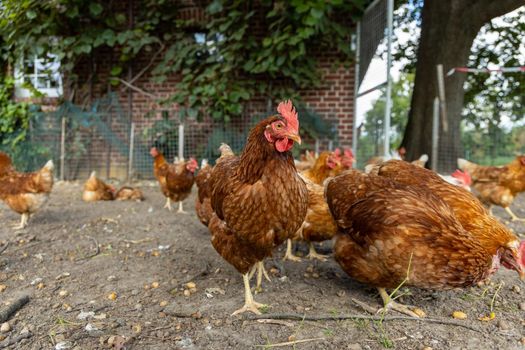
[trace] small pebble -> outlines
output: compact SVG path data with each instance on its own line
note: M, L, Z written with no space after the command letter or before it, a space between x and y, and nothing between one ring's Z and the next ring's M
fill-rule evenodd
M511 328L509 323L506 320L500 319L497 325L499 329L504 330L509 330Z
M166 301L161 301L159 305L162 307L164 307L168 305L168 302Z
M521 292L521 288L517 285L514 285L512 288L513 292L514 292L518 294L522 293Z
M1 324L0 328L0 332L2 333L6 333L11 331L11 327L9 323L7 322L5 322Z
M155 289L159 287L159 282L153 282L151 285L151 287Z
M20 333L22 336L22 334L26 334L30 332L29 328L27 327L28 326L24 327Z
M426 346L421 350L433 350L431 347L427 346Z
M59 296L61 297L65 297L69 295L67 294L69 294L67 290L60 290L59 292Z
M188 282L187 284L186 282L186 287L189 289L196 288L196 284L193 282Z
M116 292L112 292L108 295L108 299L111 300L115 300L117 299L117 295Z
M131 292L131 295L135 296L139 294L139 290L135 289L134 288Z
M108 276L107 281L111 281L109 282L117 280L117 277L113 275L109 275L111 276Z
M188 297L192 294L191 293L190 291L186 289L186 291L185 289L183 293L184 295L184 296Z
M135 310L140 311L144 308L143 307L141 304L136 304L134 307Z
M525 302L521 302L519 305L520 310L525 311Z
M0 284L0 292L4 292L7 288L7 286L2 284Z

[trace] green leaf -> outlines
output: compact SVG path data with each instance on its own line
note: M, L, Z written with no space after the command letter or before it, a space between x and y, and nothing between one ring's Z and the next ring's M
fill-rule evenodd
M93 2L92 1L89 5L89 10L92 15L96 17L97 16L101 14L104 8L103 7L101 4Z
M123 69L121 66L115 66L111 68L110 74L113 76L117 76L121 74Z
M27 18L29 18L31 20L36 18L37 16L37 15L36 11L32 10L28 10L26 13Z
M321 19L322 18L324 14L323 11L320 10L315 8L313 8L310 10L310 14L311 14L313 18L317 19Z
M215 0L211 2L211 3L206 9L207 12L212 15L216 14L222 11L223 9L222 1L218 0Z

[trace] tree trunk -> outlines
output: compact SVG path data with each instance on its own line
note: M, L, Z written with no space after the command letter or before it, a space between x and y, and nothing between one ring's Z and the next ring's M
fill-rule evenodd
M431 156L433 99L438 95L436 65L443 64L445 75L451 68L466 66L474 39L482 26L491 19L504 14L520 6L523 0L478 0L474 1L454 0L425 0L422 15L421 34L417 57L415 82L408 121L402 144L407 149L407 160L417 159L423 152ZM456 73L450 77L445 77L446 104L448 124L448 131L444 131L441 122L439 135L438 170L442 172L450 172L457 168L456 160L461 154L460 123L464 97L463 87L466 77L464 73Z

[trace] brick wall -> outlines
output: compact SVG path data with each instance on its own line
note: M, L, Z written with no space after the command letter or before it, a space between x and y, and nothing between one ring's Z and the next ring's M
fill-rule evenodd
M345 147L351 147L352 138L354 79L354 68L333 68L336 57L327 53L319 53L322 76L319 87L300 91L300 94L307 106L321 116L337 125L337 135L332 135L338 144ZM146 72L132 84L145 93L130 90L123 86L116 87L119 101L127 118L132 120L136 125L136 134L141 134L144 129L150 127L156 120L161 119L161 113L169 113L171 118L176 118L178 110L178 105L164 106L159 106L151 95L162 98L170 96L173 92L179 77L175 75L169 77L165 82L157 84L150 81L150 74ZM87 82L75 95L75 101L80 104L89 105L89 101L93 101L107 94L109 87L102 82L107 81L110 67L117 56L112 53L111 49L105 48L96 51L90 59L85 59L78 64L76 71L80 78L79 82ZM102 152L106 163L111 163L111 169L107 170L107 175L120 177L127 161L117 156L108 155L108 144L98 138L91 146L90 159L98 159L97 154ZM180 10L181 18L195 18L201 21L205 18L203 11L199 8L192 6L193 1L185 1L187 7ZM267 106L265 100L256 98L246 106L246 115L265 115ZM151 62L154 52L134 59L127 68L131 68L131 76L135 75ZM211 122L202 123L193 122L193 126L202 136L195 136L195 143L209 136ZM123 130L117 132L124 139L128 139L129 125L125 126L112 125ZM106 165L99 162L97 167L102 168ZM69 92L66 85L66 98ZM127 74L122 79L129 79ZM161 59L159 54L156 60Z

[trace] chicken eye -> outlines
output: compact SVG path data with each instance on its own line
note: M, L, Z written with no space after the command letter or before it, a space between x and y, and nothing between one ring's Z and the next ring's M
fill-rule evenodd
M283 124L281 123L277 123L276 125L276 129L280 130L281 128L282 130Z

